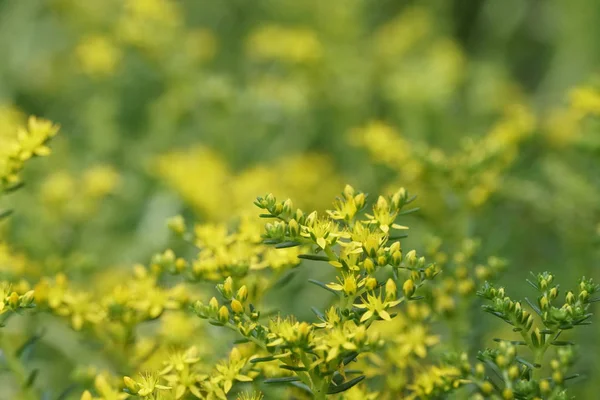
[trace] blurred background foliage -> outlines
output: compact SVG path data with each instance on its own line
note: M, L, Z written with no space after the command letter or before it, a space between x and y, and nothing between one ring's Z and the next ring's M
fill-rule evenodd
M152 254L170 245L165 219L180 212L200 222L224 222L252 210L252 199L267 192L294 198L300 207L324 209L347 182L368 192L389 192L401 185L419 196L420 213L407 219L411 228L410 245L424 249L432 235L457 248L468 237L480 238L482 255L496 254L509 262L499 280L517 295L524 293L523 276L548 269L570 283L582 274L600 279L600 229L600 82L597 75L600 62L600 4L592 0L420 1L374 0L180 0L0 0L0 137L33 113L61 124L61 134L52 144L53 156L27 165L27 188L1 200L18 212L2 227L8 244L0 245L0 271L6 277L26 275L31 280L61 272L84 284L92 276L109 286L115 282L114 272L148 260ZM580 368L589 377L578 384L580 394L598 391L598 328L588 328ZM307 317L306 290L281 299L283 308ZM65 350L60 335L46 337L47 354L83 350ZM468 337L486 341L495 325L470 326ZM55 356L56 372L72 370L74 362ZM475 306L472 321L481 318Z

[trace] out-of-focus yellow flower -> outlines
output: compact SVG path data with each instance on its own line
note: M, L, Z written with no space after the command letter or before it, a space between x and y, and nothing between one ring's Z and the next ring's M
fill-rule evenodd
M104 197L108 194L112 193L119 182L120 177L116 170L110 166L96 166L85 171L82 178L83 180L83 187L86 194L91 197L96 198Z
M246 50L250 57L258 60L275 61L281 61L294 64L309 63L313 63L317 61L322 57L323 49L316 32L307 28L287 27L272 25L265 25L252 32L246 42Z
M83 38L76 49L76 54L81 68L84 73L93 77L106 77L114 74L117 68L121 58L121 51L109 37L100 35L91 35Z
M378 56L385 60L396 60L403 55L420 40L428 35L431 29L432 22L429 14L424 8L411 8L401 14L390 22L380 28L377 32L374 38Z

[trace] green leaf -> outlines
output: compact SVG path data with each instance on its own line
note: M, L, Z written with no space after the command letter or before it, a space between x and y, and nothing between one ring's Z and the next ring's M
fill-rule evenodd
M301 243L296 241L285 241L287 242L282 242L275 245L274 247L278 249L296 247L302 244Z
M40 340L43 336L45 332L41 331L40 333L35 334L32 336L26 341L16 350L15 355L17 357L21 357L24 353L26 351L32 348L34 344Z
M399 212L398 215L405 215L410 214L416 212L420 210L420 207L416 207L414 208Z
M31 387L34 383L39 371L38 369L34 369L30 374L24 384L23 383L23 388L27 388Z
M16 191L24 187L25 183L23 182L19 182L17 183L4 189L4 193L11 193Z
M305 259L315 261L324 261L328 262L331 260L326 256L309 254L302 254L298 255L298 258L303 259Z
M307 371L307 368L305 367L301 367L286 365L280 365L280 368L283 369L294 371Z
M268 356L264 357L260 357L251 359L250 362L251 363L255 364L256 363L264 362L268 362L276 360L276 358L272 356Z
M322 282L312 279L310 279L307 281L318 286L336 295L336 296L340 296L340 292L338 292L326 286L326 284Z
M266 384L275 384L288 383L300 381L301 380L297 377L293 376L288 376L290 377L286 377L272 378L264 380L265 385Z
M0 221L6 218L12 214L13 212L13 210L7 209L9 210L4 210L0 211Z
M366 376L365 375L361 375L361 376L355 378L339 385L335 386L332 385L329 387L328 394L335 394L343 392L351 388L359 383L363 380L364 380Z

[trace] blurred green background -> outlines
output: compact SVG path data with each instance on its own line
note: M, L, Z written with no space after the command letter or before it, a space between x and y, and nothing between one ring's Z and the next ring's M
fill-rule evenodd
M38 266L24 273L33 277L63 271L76 278L94 270L143 262L170 244L164 220L180 212L201 221L226 221L228 217L252 208L252 199L269 191L294 198L301 207L327 207L346 182L373 194L401 186L418 195L422 212L405 222L412 227L408 245L423 249L430 234L440 237L451 248L467 237L479 237L482 255L497 255L509 261L500 281L516 296L528 293L523 280L529 272L554 271L562 282L573 283L582 274L600 279L600 128L599 123L600 3L593 0L428 0L424 1L362 0L0 0L0 130L9 128L30 113L61 124L61 134L52 142L53 156L27 165L27 188L2 201L18 211L4 228L10 244ZM577 369L588 377L577 383L577 396L592 399L600 387L598 324L585 328L580 343L584 349ZM472 335L485 343L494 325L478 325ZM301 298L290 300L293 311L304 313ZM484 317L474 308L473 321Z

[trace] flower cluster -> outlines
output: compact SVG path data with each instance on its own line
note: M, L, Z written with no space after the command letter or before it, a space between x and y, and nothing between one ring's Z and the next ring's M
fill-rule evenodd
M301 322L291 317L277 317L266 324L262 322L261 313L248 299L248 290L245 284L235 290L235 280L230 277L217 287L224 300L223 304L213 297L208 304L196 303L193 308L199 316L208 320L213 324L223 326L237 332L248 341L257 346L257 351L265 355L250 359L252 363L279 362L280 369L293 372L277 378L268 378L265 383L290 383L319 398L348 390L363 380L364 374L353 377L348 365L361 355L378 351L386 343L369 327L378 321L391 322L400 303L418 299L417 290L439 272L434 264L429 264L413 250L403 255L400 240L408 228L395 222L398 217L416 210L404 210L414 199L402 188L390 197L379 196L370 213L363 212L367 205L365 194L346 186L341 196L334 202L334 208L321 215L315 211L310 213L294 208L291 199L280 202L272 195L257 198L255 205L266 212L261 217L276 220L265 225L264 241L278 249L301 248L300 259L325 262L333 266L337 276L337 282L324 283L311 278L310 282L334 294L336 300L333 306L323 312L313 309L319 321L315 323Z

